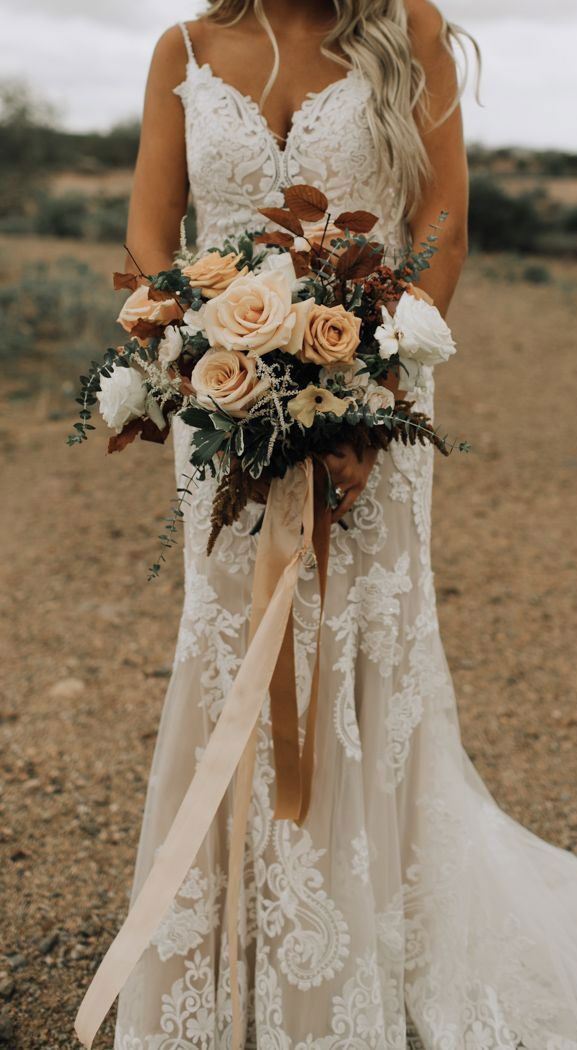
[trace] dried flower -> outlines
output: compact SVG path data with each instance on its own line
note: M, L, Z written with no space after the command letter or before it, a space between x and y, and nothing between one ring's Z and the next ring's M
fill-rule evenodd
M347 411L348 401L336 396L324 388L313 385L309 385L287 403L287 410L293 419L307 428L311 426L317 413L326 413L331 412L338 416L342 416Z

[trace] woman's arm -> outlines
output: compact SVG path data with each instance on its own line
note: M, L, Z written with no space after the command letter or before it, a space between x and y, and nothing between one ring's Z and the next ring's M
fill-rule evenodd
M431 269L423 272L418 287L430 294L441 313L445 315L459 278L467 253L468 175L460 106L438 127L431 128L449 107L455 96L457 85L455 63L441 41L442 18L436 7L427 0L406 0L413 53L424 68L430 101L427 123L418 126L431 165L431 179L425 185L417 208L409 223L412 242L417 245L433 232L428 224L436 224L442 210L450 213L443 224L437 252L432 260ZM346 491L346 497L331 517L337 522L350 508L365 486L377 454L374 450L366 450L361 464L350 446L341 446L337 451L324 457L334 482ZM400 398L405 396L401 379L391 374L382 382Z
M433 299L440 312L445 316L458 281L467 254L468 170L460 106L438 127L434 126L449 107L457 92L457 78L455 62L441 41L442 18L436 7L427 0L406 0L413 53L424 69L429 97L429 113L426 119L416 121L430 162L431 178L425 185L417 208L409 223L412 242L417 246L431 233L430 224L437 224L440 213L447 210L448 214L439 234L438 251L431 261L431 268L422 274L419 284Z
M153 54L147 79L140 142L130 201L126 244L144 273L151 274L170 267L179 244L179 226L188 204L188 187L183 107L180 98L171 91L185 76L186 53L180 29L177 25L166 31L158 41ZM128 272L137 272L137 268L127 254L124 268Z

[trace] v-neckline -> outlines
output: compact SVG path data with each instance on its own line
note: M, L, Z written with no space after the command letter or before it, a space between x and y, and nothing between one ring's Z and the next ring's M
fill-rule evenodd
M256 100L216 74L213 70L209 62L199 63L193 52L187 63L187 77L190 66L200 71L206 70L212 80L238 99L246 108L256 116L278 154L282 157L287 151L289 141L298 121L306 112L308 105L331 93L331 91L339 85L346 83L354 74L354 69L349 69L345 76L331 82L318 91L310 91L304 97L300 105L293 111L286 137L283 139L274 132ZM284 149L280 147L278 139L284 142Z

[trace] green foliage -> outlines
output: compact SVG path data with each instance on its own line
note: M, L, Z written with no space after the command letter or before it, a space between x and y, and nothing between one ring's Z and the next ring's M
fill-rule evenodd
M533 284L547 284L551 283L552 279L551 273L547 267L538 263L534 263L525 266L522 272L522 279L527 282Z
M118 328L112 320L116 315L118 300L103 278L84 263L66 256L51 266L40 262L28 266L17 280L0 286L0 356L21 361L24 355L30 357L48 343L63 357L81 357L100 352L103 337L112 339Z
M124 197L90 197L81 193L62 195L51 195L41 188L28 203L28 210L26 215L10 213L0 216L0 233L23 233L93 242L113 242L122 243L125 237L128 213L128 199Z
M58 114L53 106L36 98L24 82L10 79L0 84L0 171L10 168L24 172L40 169L44 171L71 170L78 171L132 167L136 159L141 128L137 121L122 122L105 133L90 132L84 133L67 132L58 128Z
M536 205L534 195L529 194L513 197L504 192L495 180L486 176L476 176L471 179L469 217L469 235L471 246L478 250L491 252L504 250L529 252L536 250L539 235L542 229L542 221Z

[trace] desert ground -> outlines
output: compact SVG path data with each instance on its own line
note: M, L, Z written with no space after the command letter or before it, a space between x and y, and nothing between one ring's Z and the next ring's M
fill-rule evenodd
M5 910L0 958L0 1045L15 1050L75 1049L74 1018L91 976L125 917L150 762L174 648L182 598L182 554L174 549L158 581L147 583L147 568L156 558L161 521L175 492L170 448L137 443L118 456L106 456L103 426L80 448L64 444L75 416L73 383L84 362L59 355L57 345L45 344L32 359L5 359L0 434L3 474L1 516L3 562L0 725L2 788L0 799L0 894ZM433 556L442 634L458 697L464 746L499 804L538 835L577 855L577 676L574 659L577 618L577 441L575 432L577 264L478 256L469 259L450 316L460 353L437 372L436 422L450 435L470 440L472 452L436 459ZM105 275L123 263L114 248L4 240L0 241L0 285L40 254L58 268L59 255L76 253ZM94 1043L94 1050L113 1050L114 1008Z

